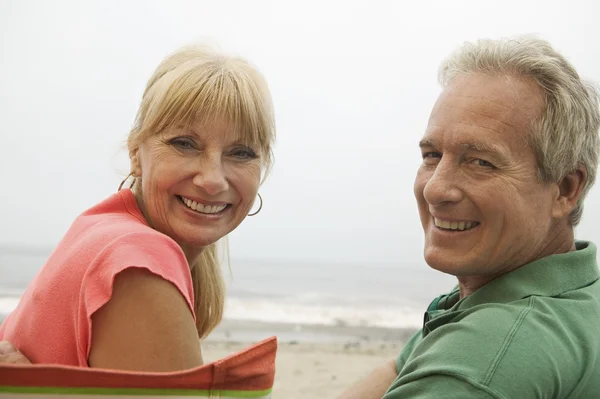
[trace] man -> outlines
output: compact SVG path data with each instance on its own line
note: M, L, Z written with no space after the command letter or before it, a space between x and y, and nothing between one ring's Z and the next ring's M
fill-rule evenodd
M424 259L434 269L457 276L458 288L435 299L427 310L422 331L413 336L397 359L379 368L344 394L342 398L426 399L433 398L594 398L600 396L600 274L596 261L596 247L591 242L575 242L573 229L581 219L584 198L595 180L600 149L600 115L598 93L583 83L569 63L545 42L533 39L482 41L466 45L442 64L439 77L444 89L432 111L427 129L420 143L423 160L415 181L415 194L425 235Z
M591 243L574 240L574 228L580 221L585 196L595 180L600 149L600 121L598 93L581 81L573 67L545 41L528 38L496 41L484 40L466 45L450 56L439 69L443 90L430 115L428 126L420 142L423 161L416 175L414 191L425 236L424 259L434 269L457 276L458 288L435 299L427 309L422 330L412 338L394 362L383 366L347 392L342 398L422 398L600 398L600 275L596 261L596 247Z

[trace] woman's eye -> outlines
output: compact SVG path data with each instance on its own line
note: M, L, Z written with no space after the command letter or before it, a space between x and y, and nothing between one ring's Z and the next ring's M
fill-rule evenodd
M185 150L192 149L194 148L194 144L192 140L184 138L175 138L169 142L171 145L179 149Z
M251 149L247 147L242 147L244 148L238 148L232 151L232 155L236 157L236 158L245 159L253 159L257 157L256 153Z

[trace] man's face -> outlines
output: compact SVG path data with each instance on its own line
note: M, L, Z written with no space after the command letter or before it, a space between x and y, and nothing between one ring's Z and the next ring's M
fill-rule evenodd
M552 210L554 201L559 194L558 184L541 183L537 176L537 164L534 152L527 140L532 121L541 115L543 104L542 92L533 80L503 76L466 75L455 78L442 93L432 111L426 132L420 144L423 160L416 177L414 190L425 235L424 255L428 264L435 269L457 276L493 277L547 255L553 221Z

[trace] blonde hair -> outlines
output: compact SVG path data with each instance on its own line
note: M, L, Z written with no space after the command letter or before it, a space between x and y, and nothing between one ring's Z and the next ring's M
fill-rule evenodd
M264 168L263 180L268 173L273 161L272 148L275 138L275 126L272 102L267 83L257 70L242 58L226 55L206 46L195 45L182 48L166 57L159 65L148 81L134 125L128 137L127 145L131 155L145 139L171 128L224 121L240 135L241 139L259 149ZM195 295L194 302L198 333L201 338L206 337L221 321L224 309L225 291L217 249L217 243L213 243L204 249L197 259L190 266Z
M572 226L576 226L580 221L583 210L583 201L595 181L600 153L600 95L597 88L581 79L573 66L546 41L532 37L524 36L519 38L496 40L480 40L473 43L467 43L449 56L441 65L439 71L439 83L445 87L458 75L476 73L499 74L533 78L544 92L545 106L540 119L533 121L528 138L536 154L538 161L538 175L541 181L559 183L562 179L582 165L587 169L587 175L582 192L575 207L568 218Z

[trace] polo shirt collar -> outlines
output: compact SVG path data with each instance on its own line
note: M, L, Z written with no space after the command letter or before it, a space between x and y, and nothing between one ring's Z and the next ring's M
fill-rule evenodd
M584 287L597 280L600 276L596 259L596 247L592 242L576 241L576 251L547 256L518 268L495 279L461 300L456 304L458 310L464 310L484 303L506 303L532 296L543 296L550 297L555 296Z
M507 303L535 295L540 296L555 296L587 286L600 278L600 273L596 259L596 247L592 242L576 241L576 251L553 255L534 261L497 278L463 299L459 299L459 287L455 287L449 294L439 296L430 305L425 314L423 332L423 337L441 325L445 324L463 311L478 305L490 303Z

